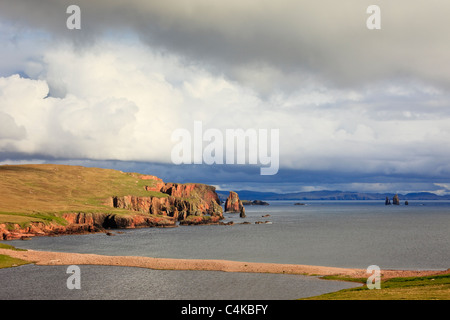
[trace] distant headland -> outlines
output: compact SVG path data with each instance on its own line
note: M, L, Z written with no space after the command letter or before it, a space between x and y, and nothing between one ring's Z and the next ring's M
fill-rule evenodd
M438 195L429 192L409 193L405 194L391 193L370 193L354 192L334 190L334 191L327 190L306 192L283 193L263 192L244 190L238 191L240 199L252 201L256 199L263 201L278 200L378 200L385 201L386 197L393 199L397 195L400 201L423 200L450 200L450 195ZM228 195L229 191L217 190L220 200L224 199Z

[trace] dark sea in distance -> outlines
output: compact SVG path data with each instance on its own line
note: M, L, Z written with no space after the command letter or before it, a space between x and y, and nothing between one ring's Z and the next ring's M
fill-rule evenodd
M103 233L94 234L52 237L37 237L28 242L19 240L4 242L20 248L49 251L55 251L169 258L218 259L254 262L268 262L343 267L366 268L371 265L377 265L382 269L417 269L438 270L450 268L450 201L409 201L409 205L385 206L383 201L340 201L270 201L270 206L246 206L246 218L240 218L238 214L226 213L224 222L235 221L235 225L180 226L176 228L152 228L121 230L113 230L114 236L108 236ZM313 295L317 292L337 291L336 286L350 287L355 285L321 280L311 277L280 275L270 275L271 279L264 284L263 278L269 276L202 271L203 279L211 278L214 289L206 295L215 299L214 291L227 298L234 295L236 299L252 297L266 299L292 299ZM134 278L139 279L143 270L134 268L82 266L92 274L135 274ZM224 276L224 283L243 284L249 282L244 287L249 288L254 276L262 281L259 285L267 289L239 292L238 288L232 286L227 294L226 286L219 290L216 280ZM177 298L176 291L167 290L154 296L134 291L138 296L151 299ZM28 270L48 274L49 270L66 269L59 267L23 266L15 270ZM146 270L150 272L164 274L171 278L182 278L183 271L166 271ZM115 299L115 294L96 293L77 297L83 299L99 295L106 299ZM0 270L0 283L5 286L6 272L20 272ZM192 293L191 299L202 299L207 290L203 289L202 293ZM278 280L284 285L272 288L269 283L275 284ZM292 277L303 283L305 291L297 290L302 287ZM188 271L191 282L196 272ZM256 221L271 222L255 225ZM288 289L289 284L293 284L293 292ZM101 282L102 277L97 275L96 280ZM0 293L2 299L10 297ZM61 278L68 278L64 271ZM21 287L19 283L8 285ZM306 205L293 205L300 202ZM110 270L105 273L101 268ZM251 224L239 224L246 221ZM22 278L27 272L23 271ZM21 277L8 277L12 279Z

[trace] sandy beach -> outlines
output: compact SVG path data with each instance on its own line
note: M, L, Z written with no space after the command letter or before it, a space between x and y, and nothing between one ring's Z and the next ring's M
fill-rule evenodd
M317 275L315 276L337 275L362 278L370 276L365 269L349 268L342 268L319 266L288 264L243 262L223 260L177 259L144 257L136 256L112 256L92 254L71 253L27 250L29 251L15 251L7 249L0 249L0 254L7 255L40 265L102 265L136 267L163 270L194 270L236 272L263 273L288 274ZM450 269L438 271L434 270L381 270L382 279L397 277L421 276L443 274L448 273Z

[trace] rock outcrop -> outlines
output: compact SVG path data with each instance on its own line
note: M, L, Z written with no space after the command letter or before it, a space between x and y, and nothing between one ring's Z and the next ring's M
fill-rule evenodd
M140 177L140 179L145 180L150 180L154 181L153 185L151 186L145 186L145 189L148 191L153 191L160 192L160 191L165 185L165 184L162 179L159 178L155 176L149 175L144 175Z
M164 187L159 191L172 197L188 200L191 206L187 215L193 214L194 215L203 215L205 214L213 216L219 216L223 219L223 212L218 195L217 194L214 187L202 184L186 184L166 183Z
M385 205L391 205L391 201L390 201L389 197L386 196L385 203Z
M223 211L217 194L214 187L201 184L193 184L157 183L157 186L151 187L152 191L160 192L164 194L159 196L134 196L132 195L111 197L107 203L114 208L122 208L137 212L173 217L176 220L185 220L189 215L200 216L205 216L205 215L217 217L223 220ZM148 190L150 189L147 185L144 189ZM162 186L158 190L158 185Z
M393 204L396 205L400 205L400 201L398 195L396 194L393 198Z
M241 202L242 202L244 206L249 205L269 205L269 203L261 200L252 200L254 201L246 200L241 200Z
M239 198L238 194L234 191L230 191L230 193L225 203L225 212L240 213L240 218L245 218L245 210L244 206Z

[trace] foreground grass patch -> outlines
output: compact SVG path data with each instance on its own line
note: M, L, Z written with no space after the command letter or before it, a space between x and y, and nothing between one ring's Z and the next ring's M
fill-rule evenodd
M0 254L0 269L3 268L7 268L26 264L30 264L30 262L8 256L9 255L4 255ZM17 251L28 251L24 249L20 249L10 245L2 243L0 243L0 249L7 249Z
M11 257L7 255L0 255L0 269L5 268L7 268L21 265L30 264L30 262L15 258Z
M381 289L377 289L369 290L366 285L358 288L345 289L340 291L326 294L320 296L303 299L304 300L450 300L450 274L442 275L420 277L398 278L389 279L381 283ZM365 283L365 279L351 279L354 281ZM347 279L339 278L338 280L349 280ZM326 279L332 279L330 276Z

